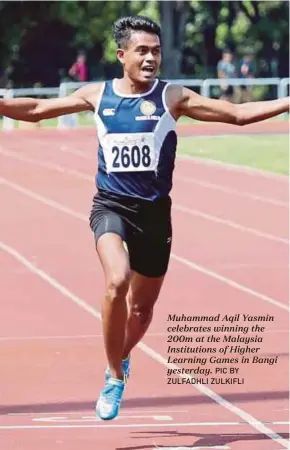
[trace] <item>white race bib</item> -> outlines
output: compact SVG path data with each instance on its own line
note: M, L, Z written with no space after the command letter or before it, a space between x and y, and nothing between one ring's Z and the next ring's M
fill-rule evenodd
M108 173L110 172L154 171L156 166L156 155L154 141L154 133L145 133L123 134L107 134L103 147L105 161Z

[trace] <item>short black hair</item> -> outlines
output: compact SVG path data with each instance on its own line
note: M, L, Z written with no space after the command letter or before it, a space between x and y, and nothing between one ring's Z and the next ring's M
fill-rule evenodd
M138 15L136 16L131 16L123 17L119 19L114 23L113 30L113 37L118 47L122 48L126 47L128 41L130 40L132 32L145 32L157 35L161 40L161 28L157 23L145 16Z

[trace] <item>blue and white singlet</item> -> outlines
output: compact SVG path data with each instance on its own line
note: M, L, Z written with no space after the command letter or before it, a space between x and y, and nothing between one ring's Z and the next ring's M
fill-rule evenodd
M113 80L107 81L104 86L95 114L99 144L98 155L98 172L96 176L96 185L99 190L114 194L144 199L152 201L168 196L171 189L177 142L176 129L176 122L171 115L165 101L165 94L168 84L157 79L150 90L142 94L128 95L117 92Z

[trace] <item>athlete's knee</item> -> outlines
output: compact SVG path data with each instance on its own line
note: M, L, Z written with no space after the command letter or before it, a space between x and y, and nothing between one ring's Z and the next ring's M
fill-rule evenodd
M123 300L125 300L129 287L130 280L130 276L129 272L124 270L123 272L116 273L111 276L110 277L107 282L107 291L108 297L110 301Z
M131 313L135 318L139 319L139 320L141 324L145 324L152 320L153 312L153 306L151 305L143 305L133 304L131 308Z

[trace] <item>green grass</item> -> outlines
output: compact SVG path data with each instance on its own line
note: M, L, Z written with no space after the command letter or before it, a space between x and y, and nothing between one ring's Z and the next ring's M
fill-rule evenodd
M285 135L261 135L257 136L249 135L234 135L232 136L213 136L197 137L179 138L178 152L185 155L202 158L206 158L223 162L246 166L280 174L289 175L289 136ZM84 127L88 127L95 126L92 114L82 113L79 116L79 124ZM51 119L42 122L41 126L52 128L57 126L57 119ZM178 124L197 123L189 118L182 118ZM279 116L280 121L282 116ZM273 121L279 118L274 118Z
M178 145L178 154L195 157L212 159L223 162L246 166L280 174L289 175L289 137L284 135L241 136L221 136L180 138Z

